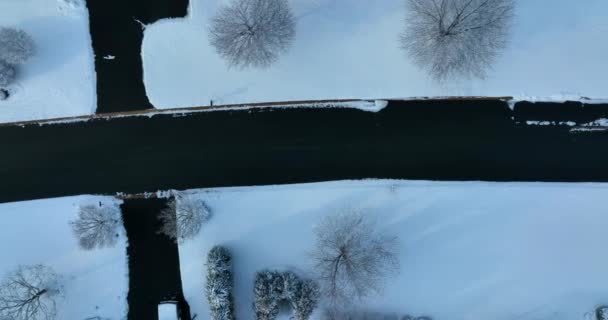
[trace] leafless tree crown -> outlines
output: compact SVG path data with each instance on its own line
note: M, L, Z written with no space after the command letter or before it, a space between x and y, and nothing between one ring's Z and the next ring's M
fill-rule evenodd
M70 222L72 229L79 242L80 247L86 250L91 250L97 248L111 247L115 245L119 236L119 228L122 223L120 208L115 205L105 205L101 203L98 205L88 205L80 206L77 219Z
M210 219L212 213L208 205L202 200L187 196L179 196L174 200L169 201L166 208L161 211L159 218L162 224L159 232L177 241L183 241L195 237L200 231L204 223Z
M30 58L34 55L35 47L33 40L25 31L19 29L0 27L0 60L12 65L17 65L25 63Z
M1 60L0 61L0 88L2 88L6 87L10 85L15 81L16 75L16 71L15 66L7 63Z
M61 294L61 290L59 278L50 268L42 265L35 265L33 266L21 266L15 271L7 276L0 285L0 319L23 320L50 320L55 318L57 312L56 307L56 300Z
M242 67L267 67L277 60L279 55L287 50L295 35L295 21L287 0L233 0L230 4L220 9L219 13L212 19L210 29L210 41L220 56L226 59L230 65Z
M401 37L401 45L410 55L418 66L429 71L436 80L444 80L451 77L475 77L484 78L487 71L492 65L501 50L506 47L507 41L515 6L514 0L406 0L406 5L408 12L406 19L406 28Z
M316 237L316 247L313 254L323 293L335 304L348 302L355 298L363 298L373 292L380 292L385 277L398 271L399 263L397 252L397 238L385 235L375 230L373 223L369 222L361 212L355 210L342 212L325 218L315 229Z

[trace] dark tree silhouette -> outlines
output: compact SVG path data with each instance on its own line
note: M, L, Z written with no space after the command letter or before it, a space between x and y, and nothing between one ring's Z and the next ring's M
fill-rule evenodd
M80 247L86 250L97 248L111 247L115 245L117 240L120 236L119 229L122 223L121 214L119 207L112 205L104 205L100 203L99 205L90 205L80 206L78 213L78 219L69 222L73 231L79 242Z
M316 228L316 246L313 256L316 263L316 271L319 276L323 294L334 304L339 304L350 301L354 298L364 298L372 292L380 292L384 278L388 275L397 272L399 264L397 253L397 238L376 231L373 224L368 221L362 213L357 211L352 212L346 211L324 218Z
M413 59L418 66L428 71L432 77L438 80L444 80L451 77L485 77L487 69L491 67L500 51L504 49L506 45L514 10L514 0L407 0L406 5L408 12L406 19L406 27L401 37L401 45Z
M6 87L14 82L16 77L16 70L14 66L5 62L1 60L0 61L0 88Z
M166 208L161 211L159 218L162 223L160 233L164 234L169 237L177 241L183 241L195 237L200 231L203 225L211 216L211 210L207 204L203 201L189 196L179 196L174 200L169 201Z
M21 266L15 271L7 276L0 285L0 319L23 320L50 320L55 318L57 312L56 307L56 299L61 295L61 288L59 278L51 268L41 265L35 265L33 266Z
M287 50L295 36L295 21L287 0L234 0L230 4L220 9L219 13L212 19L210 31L210 40L219 55L226 59L230 65L242 67L267 67L277 60L279 55Z
M30 58L34 55L35 49L34 41L25 31L17 29L2 27L0 30L0 60L11 65L17 65L25 63Z

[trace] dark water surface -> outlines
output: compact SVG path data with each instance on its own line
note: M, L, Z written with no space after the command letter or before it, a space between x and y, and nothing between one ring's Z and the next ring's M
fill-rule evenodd
M186 16L189 0L87 0L87 6L89 10L90 31L92 39L92 44L95 55L95 65L97 76L97 96L98 102L97 113L102 113L148 109L153 108L147 97L143 81L143 72L141 50L144 32L141 24L150 24L164 18L176 18ZM114 56L114 59L104 59L108 56Z
M178 249L176 243L165 236L157 234L160 224L157 216L166 204L167 199L134 199L126 200L121 207L123 214L124 225L127 232L129 245L127 250L129 265L129 292L127 300L129 305L128 320L158 320L157 306L161 301L179 301L183 312L183 319L190 319L188 306L184 300L182 290ZM204 273L201 269L201 278Z
M581 107L573 111L558 111L572 108L569 104L559 104L549 107L541 104L516 106L514 113L502 101L392 101L383 111L374 113L351 109L273 109L195 113L187 116L159 115L151 117L133 117L53 125L0 126L0 202L83 194L113 194L117 192L135 193L168 189L297 183L345 179L380 178L446 180L608 182L608 132L571 133L569 126L529 126L515 121L536 120L551 117L582 122L601 115L608 110L608 106Z

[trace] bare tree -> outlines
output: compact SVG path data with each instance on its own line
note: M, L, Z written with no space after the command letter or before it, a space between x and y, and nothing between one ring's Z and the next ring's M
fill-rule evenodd
M381 292L383 281L386 276L398 272L399 262L397 254L397 238L375 231L374 224L366 220L364 215L359 211L350 211L346 211L326 217L315 229L316 237L316 247L313 255L323 294L327 296L333 304L348 302L354 298L364 298L372 292Z
M80 247L86 250L91 250L97 248L111 247L115 245L120 235L119 228L122 223L120 208L116 205L105 205L100 202L99 205L85 205L79 207L78 215L78 219L69 222L73 231L79 242Z
M14 66L5 62L1 60L0 61L0 88L3 88L8 86L14 82L16 77L16 70Z
M0 60L12 65L22 64L31 57L33 56L35 49L34 42L28 34L22 30L11 28L2 27L0 30Z
M61 288L59 278L51 268L41 265L36 265L32 266L21 266L15 271L7 276L0 285L0 319L23 320L50 320L55 318L56 314L56 300L61 294Z
M210 40L219 55L226 59L230 65L242 67L268 67L278 59L279 54L286 52L295 36L295 21L287 0L233 0L230 4L220 9L219 13L212 19L210 29Z
M427 70L437 80L444 80L448 78L461 76L484 78L487 71L492 65L498 55L506 46L515 6L514 0L406 0L406 6L408 11L405 30L401 36L401 44L418 66Z
M208 205L202 200L189 196L179 196L174 200L169 201L166 208L161 211L159 218L162 223L160 233L165 235L175 240L183 241L195 237L200 231L203 225L211 216L212 212Z

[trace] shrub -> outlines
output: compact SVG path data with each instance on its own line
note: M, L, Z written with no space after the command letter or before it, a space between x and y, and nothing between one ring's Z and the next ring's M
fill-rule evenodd
M300 285L298 286L298 290L294 297L290 301L295 315L297 320L307 320L317 306L319 299L320 295L320 291L317 283L311 280L302 280Z
M608 320L608 306L601 306L596 309L596 316L597 320Z
M283 293L283 280L281 274L276 271L261 271L256 274L254 286L254 306L255 316L257 320L271 320L275 319L279 312L279 306L280 298Z
M22 64L30 58L34 54L35 48L33 40L27 33L22 30L4 27L0 29L0 60L12 65Z
M232 258L230 253L226 248L219 246L215 246L209 253L207 259L206 292L208 302L210 309L212 320L234 320L234 306L232 293L233 289Z
M303 280L294 273L289 271L282 273L275 271L262 271L257 273L254 288L254 308L257 320L270 320L275 319L279 312L279 308L282 302L288 302L292 309L296 320L307 320L317 306L320 294L317 284L311 280Z
M15 79L16 75L16 71L13 65L11 65L3 61L0 61L0 87L5 87L13 83Z

